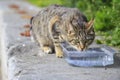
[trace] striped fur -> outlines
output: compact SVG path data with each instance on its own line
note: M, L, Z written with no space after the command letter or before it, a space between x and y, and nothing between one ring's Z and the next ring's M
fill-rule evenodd
M53 5L42 9L41 10L38 14L31 19L31 22L32 28L31 28L33 36L35 39L39 44L42 50L47 53L52 53L52 52L54 49L57 57L62 57L63 55L63 53L61 49L60 44L62 42L68 42L76 48L82 50L86 49L93 41L95 37L95 34L93 26L94 19L91 19L88 23L87 19L78 9L74 8L69 8L57 5Z

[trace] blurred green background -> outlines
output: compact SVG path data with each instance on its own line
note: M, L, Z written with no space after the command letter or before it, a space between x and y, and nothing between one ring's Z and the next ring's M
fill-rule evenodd
M92 17L95 17L94 27L96 32L96 35L98 35L102 36L103 39L101 40L97 40L95 41L99 44L105 44L116 47L120 48L120 0L28 0L30 3L40 7L44 7L52 4L58 4L63 5L69 7L75 7L79 8L80 11L85 14L88 18L89 21Z

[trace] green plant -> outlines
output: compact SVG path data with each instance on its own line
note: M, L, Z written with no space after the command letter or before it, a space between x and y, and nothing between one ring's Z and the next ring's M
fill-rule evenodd
M107 36L105 36L105 43L112 46L116 46L120 48L120 28L118 26L116 29L115 27L115 31L114 29L111 33L107 33Z
M96 30L105 31L111 30L115 28L116 27L113 21L114 11L110 8L103 6L105 7L101 8L103 9L96 12L95 24L95 28Z
M62 5L62 4L61 0L43 0L45 1L41 0L28 0L29 2L40 7L43 7L54 4L58 4Z

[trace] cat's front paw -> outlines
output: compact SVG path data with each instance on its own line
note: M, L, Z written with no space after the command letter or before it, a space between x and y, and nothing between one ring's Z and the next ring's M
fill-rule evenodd
M43 47L43 51L48 54L52 54L52 49L49 47Z
M61 52L56 52L56 57L61 58L63 57L63 53Z

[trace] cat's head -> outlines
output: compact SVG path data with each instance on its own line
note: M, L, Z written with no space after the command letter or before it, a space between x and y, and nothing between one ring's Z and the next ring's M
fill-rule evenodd
M59 36L61 41L66 41L74 47L79 50L85 50L93 41L95 37L95 34L93 26L94 20L95 19L91 19L88 23L87 20L81 20L81 17L80 19L77 15L77 17L73 19L69 22L70 19L67 20L63 22L63 19L62 22L60 20L58 16L56 16L52 18L50 22L51 22L52 26L51 29L53 30L49 30L55 32L57 29L58 27L58 31L60 28L60 32L61 34ZM55 25L55 26L53 25L54 23ZM57 22L58 20L58 24Z
M70 44L74 47L79 50L85 50L93 41L95 37L95 34L93 26L94 19L92 19L88 22L82 22L78 20L72 20L71 25L70 23L69 28L67 32L67 39L69 43Z

